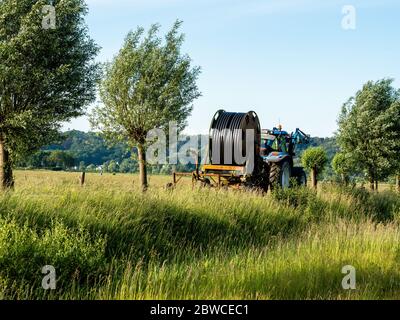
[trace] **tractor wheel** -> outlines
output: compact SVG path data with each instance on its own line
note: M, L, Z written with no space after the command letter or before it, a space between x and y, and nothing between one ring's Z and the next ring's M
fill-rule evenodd
M307 176L303 168L301 167L294 167L292 171L292 175L296 180L298 186L304 186L304 188L307 184Z
M271 164L270 175L270 187L272 191L275 187L280 187L284 189L289 188L290 186L291 171L291 167L289 161L284 161L281 163L273 163Z

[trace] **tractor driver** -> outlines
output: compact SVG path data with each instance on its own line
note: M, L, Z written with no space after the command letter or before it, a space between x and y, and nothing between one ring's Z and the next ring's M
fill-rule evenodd
M273 150L281 152L287 152L287 140L285 136L280 135L276 137L277 138L273 141L272 148Z

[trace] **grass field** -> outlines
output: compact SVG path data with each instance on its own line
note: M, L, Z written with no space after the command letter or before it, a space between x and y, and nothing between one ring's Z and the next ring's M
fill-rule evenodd
M77 173L34 172L16 171L16 190L0 196L0 298L7 299L371 299L400 298L400 196L389 190L373 194L363 190L353 190L324 185L317 194L308 189L296 189L265 196L234 191L200 189L192 190L188 182L171 191L162 188L170 177L150 177L151 188L145 195L139 192L138 177L130 175L104 175L88 174L86 187L79 187ZM45 264L54 266L57 273L56 290L43 290L41 269ZM345 264L356 267L356 290L343 290L341 283L344 276L340 271Z

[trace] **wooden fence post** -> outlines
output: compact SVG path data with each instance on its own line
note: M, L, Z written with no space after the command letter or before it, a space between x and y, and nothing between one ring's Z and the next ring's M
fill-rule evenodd
M81 184L79 185L84 186L85 182L85 175L86 175L84 170L81 174L80 179L79 177L80 183Z

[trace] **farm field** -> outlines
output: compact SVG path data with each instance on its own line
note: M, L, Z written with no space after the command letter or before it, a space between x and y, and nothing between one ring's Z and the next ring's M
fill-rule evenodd
M87 174L85 187L79 186L77 173L34 171L16 171L16 189L0 196L0 298L5 299L396 299L400 298L400 196L386 187L377 194L362 190L323 185L317 193L309 189L295 189L262 196L256 194L233 191L198 189L192 190L189 181L178 186L176 190L165 190L164 186L172 178L161 176L150 176L150 190L143 195L139 190L138 177L133 175L109 175ZM43 291L41 268L46 265L54 265L57 275L56 290ZM356 268L356 290L342 289L342 268L347 264Z

